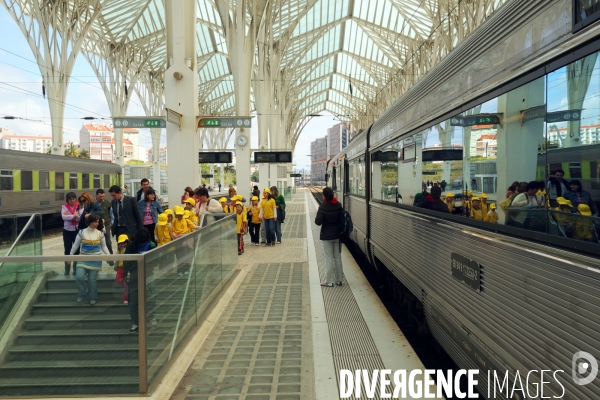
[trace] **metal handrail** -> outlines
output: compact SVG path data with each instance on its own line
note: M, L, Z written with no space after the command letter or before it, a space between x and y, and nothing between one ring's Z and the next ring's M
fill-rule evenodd
M24 234L25 232L29 227L37 214L32 214L28 221L22 229L15 241L11 246L9 250L6 255L6 257L10 255ZM4 263L5 262L0 262L0 269Z

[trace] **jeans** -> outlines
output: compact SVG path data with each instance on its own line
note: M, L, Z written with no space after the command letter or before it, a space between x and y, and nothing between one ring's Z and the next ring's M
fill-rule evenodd
M277 242L281 242L282 235L281 228L281 224L280 220L278 220L274 222L274 230L276 237Z
M97 280L98 270L90 270L83 267L79 267L76 271L76 282L78 290L78 299L83 299L88 297L88 301L98 301L97 284ZM86 293L86 289L85 280L87 274L88 287L88 291Z
M128 293L128 306L132 323L139 326L139 312L138 305L139 307L138 291L138 281L134 281L127 285ZM148 315L148 320L153 318L156 306L156 290L154 282L149 282L146 287L146 315Z
M265 226L266 235L266 239L267 245L274 244L275 238L274 228L275 224L273 219L266 219L262 222Z
M341 259L341 255L339 239L334 240L322 240L323 250L325 262L325 283L333 283L342 282L343 278L342 264Z
M249 231L251 239L251 242L254 243L258 244L259 242L259 232L261 229L261 224L255 224L251 222L249 222Z
M63 229L63 235L64 255L70 255L73 243L75 242L78 232L77 230L73 231L68 231ZM71 266L71 262L65 262L65 274L69 274ZM75 273L77 262L73 262L73 270ZM79 249L75 254L75 255L79 255Z

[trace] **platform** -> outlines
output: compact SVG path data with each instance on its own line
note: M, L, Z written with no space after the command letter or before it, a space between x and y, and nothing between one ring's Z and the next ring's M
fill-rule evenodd
M171 399L218 400L232 399L249 400L335 399L339 397L339 370L424 369L422 364L372 289L347 249L343 248L342 256L345 278L342 287L321 287L320 282L324 272L324 263L319 236L319 227L314 224L317 206L307 190L299 190L287 204L286 220L282 227L283 233L282 244L271 247L246 245L245 253L239 257L240 267L247 275L228 304ZM363 387L361 398L368 398ZM379 386L374 398L379 398Z

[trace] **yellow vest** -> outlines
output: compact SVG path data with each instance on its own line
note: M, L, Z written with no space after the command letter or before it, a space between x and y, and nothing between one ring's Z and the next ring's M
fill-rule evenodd
M249 212L250 210L251 216L251 222L254 224L260 224L261 222L261 220L259 218L260 211L260 207L258 206L251 206Z
M263 219L273 219L275 216L275 212L276 204L274 199L270 199L266 201L263 207Z
M247 216L243 211L241 214L237 214L236 219L237 229L237 233L240 234L245 233L246 230L245 227L247 224Z
M497 223L498 219L499 218L497 213L493 210L491 210L485 214L484 221L492 223Z
M168 223L167 225L159 226L161 225L156 225L155 230L155 234L157 242L157 246L160 246L172 241L170 231Z
M471 207L470 215L472 219L483 221L483 213L481 209L480 210L476 210L472 208Z

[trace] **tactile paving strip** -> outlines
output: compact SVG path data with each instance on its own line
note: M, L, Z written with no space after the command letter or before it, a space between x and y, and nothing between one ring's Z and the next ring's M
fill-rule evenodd
M252 269L220 319L213 332L174 395L172 399L201 400L291 400L310 399L314 397L314 374L310 317L306 239L290 239L274 248L258 247L249 247L243 257L251 257L256 259L245 261ZM297 263L290 259L289 254L293 247L293 253L303 251L303 257ZM273 262L260 262L266 257Z
M371 374L374 369L381 370L385 368L375 344L353 294L344 277L343 287L323 287L322 290L329 331L335 369L337 372L344 368L351 371L360 370L367 370ZM320 227L311 223L312 231L321 281L325 280L325 266L322 245L319 239ZM317 211L311 198L311 194L307 192L310 220L314 220ZM363 384L360 399L368 398ZM380 391L378 386L373 398L380 399ZM335 373L338 380L339 380L339 373ZM355 400L354 393L350 398Z

